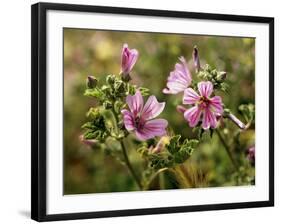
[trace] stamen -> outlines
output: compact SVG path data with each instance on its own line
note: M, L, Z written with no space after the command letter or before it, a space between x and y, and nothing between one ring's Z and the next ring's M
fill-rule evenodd
M138 115L135 119L135 126L139 129L141 129L144 125L144 123Z
M207 108L209 106L210 100L207 98L203 96L201 96L199 102L200 103L198 103L201 108L202 109Z

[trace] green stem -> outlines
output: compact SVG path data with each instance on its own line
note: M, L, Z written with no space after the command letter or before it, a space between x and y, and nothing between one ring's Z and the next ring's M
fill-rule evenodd
M159 174L159 184L160 190L163 189L165 189L165 181L163 173L164 172L160 173Z
M124 157L125 162L131 174L135 180L140 190L142 190L142 185L140 180L136 174L129 160L125 146L124 141L121 139L120 141L122 150Z
M123 138L120 138L118 137L118 141L120 141L121 146L124 158L125 163L129 170L131 174L135 180L140 190L142 190L142 185L140 180L134 170L129 160L126 149ZM112 110L111 110L113 114L115 119L116 127L117 127L119 121L118 116L118 115L113 107ZM118 136L118 132L117 135Z
M144 189L146 190L149 189L150 185L155 178L163 172L169 169L167 168L163 168L161 169L160 169L150 177L150 178Z
M111 109L114 119L115 119L115 129L118 130L118 125L119 119L118 118L118 114L116 113L114 108Z
M233 165L237 172L239 171L238 166L235 160L234 159L232 154L228 145L224 139L222 135L219 130L216 129L216 132L218 136L226 151Z

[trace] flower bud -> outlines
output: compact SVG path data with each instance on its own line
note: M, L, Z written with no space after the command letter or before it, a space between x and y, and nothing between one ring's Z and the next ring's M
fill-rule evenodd
M167 136L163 136L158 142L156 146L153 148L151 152L154 153L160 153L165 147L165 145L169 144L169 137Z
M90 146L94 146L98 144L100 142L98 140L92 139L85 139L83 135L80 135L79 137L80 141L86 145Z
M125 83L119 80L120 81L116 81L114 84L114 87L115 91L119 94L117 95L122 95L122 93L126 92L126 88Z
M98 82L96 78L93 76L88 76L87 79L87 87L91 89L96 87L97 86L97 82Z
M101 88L101 90L105 93L107 97L111 97L112 93L111 88L109 86L103 85Z
M179 104L176 108L176 110L180 113L184 113L186 110L186 108L180 105Z
M129 49L128 45L124 43L121 56L121 71L120 73L122 76L123 81L128 81L131 79L129 75L138 58L138 51L135 49Z
M231 113L227 113L226 115L228 119L229 119L241 129L242 129L242 130L246 128L245 124L241 121L234 115Z
M221 82L225 80L227 75L227 72L221 71L223 72L218 72L217 77L216 76L217 81L220 81Z
M194 46L193 52L192 56L193 56L194 67L195 67L197 73L201 68L200 65L199 53L197 47L198 46Z
M128 82L132 79L130 75L129 74L121 73L121 77L122 81L127 82Z
M110 85L112 85L110 86L114 85L115 81L115 76L113 75L108 75L106 78L106 82Z
M112 107L112 103L110 101L106 101L103 103L103 107L106 109L111 109Z

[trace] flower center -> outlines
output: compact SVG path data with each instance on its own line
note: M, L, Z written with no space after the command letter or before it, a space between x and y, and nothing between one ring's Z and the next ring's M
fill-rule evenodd
M135 118L135 127L138 129L142 129L144 126L144 121L140 118L142 117L138 116Z
M207 108L209 106L210 102L210 101L207 97L201 96L199 102L198 103L200 108L203 109Z

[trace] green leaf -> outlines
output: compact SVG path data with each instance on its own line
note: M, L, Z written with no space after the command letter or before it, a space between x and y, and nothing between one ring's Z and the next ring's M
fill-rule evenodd
M136 91L136 86L134 85L132 85L128 83L127 86L127 95L134 95Z
M147 88L143 87L139 87L139 91L141 92L142 96L148 96L150 92L151 91Z
M179 141L181 137L181 135L176 135L172 137L171 136L170 142L167 147L168 151L172 154L176 153L179 149Z
M84 93L85 96L94 97L101 101L103 101L105 97L104 93L103 92L103 91L98 88L95 88L91 89L86 89Z
M243 104L239 106L239 110L242 114L244 117L247 123L254 121L255 115L255 106L252 104Z
M196 148L198 146L199 142L197 139L191 139L190 141L189 139L188 145L193 148Z
M81 127L84 129L86 129L84 136L85 139L94 139L98 140L103 141L109 136L109 132L107 129L105 119L103 115L101 113L99 108L90 108L88 112L87 113L87 117L91 120L87 122Z
M185 146L182 146L178 152L174 155L175 161L175 162L179 164L185 162L191 155L194 149L188 146L184 145Z

